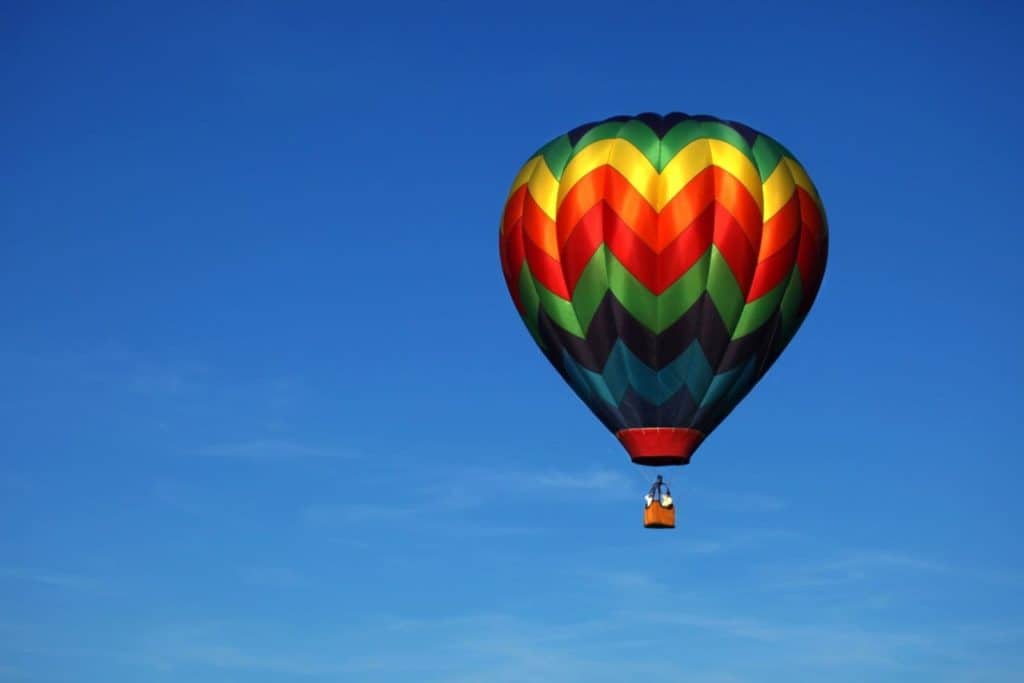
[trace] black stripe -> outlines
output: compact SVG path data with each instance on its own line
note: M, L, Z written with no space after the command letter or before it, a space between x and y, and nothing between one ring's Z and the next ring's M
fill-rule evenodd
M539 327L548 344L558 349L559 358L563 348L581 366L596 372L602 372L616 342L621 339L633 354L653 370L661 370L680 356L697 339L716 374L741 366L753 355L765 353L771 341L772 331L777 323L777 312L756 331L734 341L706 291L683 316L660 334L656 335L634 317L610 292L606 292L591 322L585 338L581 339L563 329L541 308L539 312Z

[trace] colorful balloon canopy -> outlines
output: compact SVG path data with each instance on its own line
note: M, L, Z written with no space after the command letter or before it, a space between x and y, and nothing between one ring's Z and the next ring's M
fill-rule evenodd
M515 306L544 355L605 426L616 435L635 462L652 465L687 464L693 452L747 394L784 350L806 317L823 279L828 247L827 223L820 197L802 165L779 142L744 125L711 117L675 113L622 116L580 126L548 142L524 164L514 181L505 206L500 232L500 255L504 275Z

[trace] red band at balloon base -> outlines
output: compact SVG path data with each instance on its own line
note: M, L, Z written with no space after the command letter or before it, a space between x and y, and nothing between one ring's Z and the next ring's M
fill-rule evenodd
M652 466L681 465L688 464L693 453L704 439L706 435L698 430L687 428L630 428L617 431L616 436L625 448L634 463Z

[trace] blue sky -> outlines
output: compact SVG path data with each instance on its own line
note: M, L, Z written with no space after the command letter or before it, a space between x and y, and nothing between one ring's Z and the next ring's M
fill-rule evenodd
M4 103L0 200L0 680L34 682L615 682L652 675L692 683L844 681L992 683L1024 679L1024 572L1020 385L1023 381L1019 211L1021 11L1010 3L825 3L563 4L245 4L5 5L0 20ZM495 235L505 194L520 163L544 141L586 120L650 110L704 112L746 122L784 141L812 173L829 210L832 254L813 314L777 365L684 469L671 472L681 523L672 534L642 531L640 497L653 474L635 466L548 366L516 316L501 279Z

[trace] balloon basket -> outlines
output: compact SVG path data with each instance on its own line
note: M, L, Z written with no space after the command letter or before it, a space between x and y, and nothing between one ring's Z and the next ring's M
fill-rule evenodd
M644 527L657 529L662 528L675 528L675 508L674 504L667 507L662 506L661 502L656 500L649 505L645 507L644 516Z

